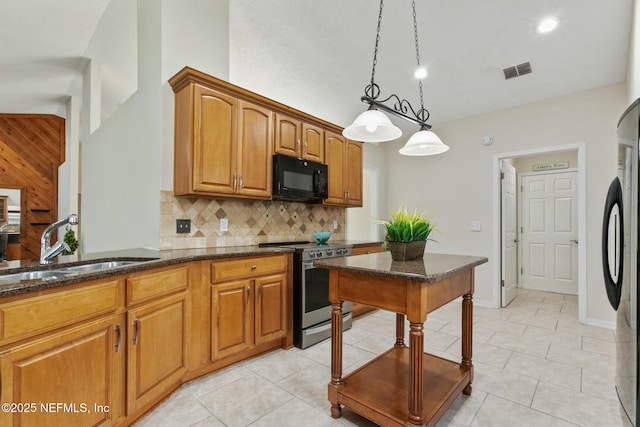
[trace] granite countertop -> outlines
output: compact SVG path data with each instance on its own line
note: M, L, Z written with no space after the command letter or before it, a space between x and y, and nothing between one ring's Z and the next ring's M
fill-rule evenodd
M370 254L327 259L314 261L315 267L359 273L375 276L402 279L408 279L425 283L434 283L455 275L460 272L488 262L488 258L474 256L441 254L435 253L425 253L424 258L408 261L392 261L390 251Z
M38 260L27 260L5 261L0 262L0 298L8 296L49 289L94 280L187 262L228 258L252 256L263 256L273 254L291 253L295 249L284 247L266 247L262 248L256 245L183 249L177 250L159 250L140 248L67 256L59 256L53 264L41 266ZM143 261L143 262L110 269L45 279L14 281L3 281L1 276L10 274L36 270L54 270L73 265L80 265L95 262L115 260L122 260ZM342 240L335 243L349 244L355 246L377 244L382 242Z
M235 247L170 250L134 249L68 256L59 256L57 262L42 267L37 260L28 260L6 261L0 262L0 298L8 296L48 289L104 278L187 262L249 256L260 256L293 252L293 249L279 247L263 248L256 246L239 246ZM55 270L68 266L85 264L95 262L115 260L122 260L145 261L140 263L114 268L61 277L35 280L10 281L2 281L2 275L37 270Z

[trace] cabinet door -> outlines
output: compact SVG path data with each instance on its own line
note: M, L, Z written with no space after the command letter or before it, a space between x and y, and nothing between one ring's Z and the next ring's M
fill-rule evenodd
M124 379L124 343L118 341L124 337L118 331L120 326L116 315L101 320L93 322L20 345L2 352L0 359L2 402L24 405L13 413L5 411L0 412L0 426L38 427L49 426L98 426L115 424L123 413ZM28 404L37 406L24 407Z
M194 191L206 193L235 193L237 182L236 167L237 99L228 95L197 85L194 90L194 135L192 171Z
M295 157L301 157L301 125L300 121L279 113L275 113L275 141L274 152Z
M251 292L252 286L251 280L224 283L212 286L212 321L211 356L213 360L225 357L250 348L254 344L253 333L253 305Z
M305 123L302 123L302 158L320 163L324 163L324 131L322 128Z
M347 140L346 145L346 157L345 161L346 179L345 188L347 196L346 201L349 206L361 207L363 202L362 197L362 193L363 151L363 144L359 142Z
M186 293L181 293L139 307L128 312L128 373L127 414L131 415L142 406L157 399L169 388L180 383L182 376L186 372L187 330L187 314Z
M327 131L325 135L325 159L328 166L328 197L324 203L331 204L344 205L346 197L345 190L345 177L346 171L344 170L345 158L345 150L346 140L342 135L332 132Z
M239 99L238 104L239 111L238 126L238 184L237 193L256 198L270 198L272 191L272 162L273 140L273 114L270 110Z
M278 275L274 276L264 277L255 280L255 285L257 296L255 311L255 339L257 344L275 339L284 337L287 331L286 300L286 279L285 275Z

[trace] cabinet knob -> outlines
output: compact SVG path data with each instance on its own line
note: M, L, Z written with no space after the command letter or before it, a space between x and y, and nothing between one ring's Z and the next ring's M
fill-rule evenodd
M252 265L251 268L252 271L254 271L258 268L257 267L256 265Z

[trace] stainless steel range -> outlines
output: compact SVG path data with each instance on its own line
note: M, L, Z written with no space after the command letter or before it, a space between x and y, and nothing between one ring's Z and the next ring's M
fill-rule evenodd
M305 241L299 242L283 242L262 244L259 246L285 246L295 249L293 257L293 275L294 345L299 348L305 348L331 337L331 304L328 299L329 285L329 274L328 270L313 267L313 261L317 260L351 255L351 245L346 245L330 243L323 245ZM352 324L351 303L346 301L343 305L343 330L350 329Z

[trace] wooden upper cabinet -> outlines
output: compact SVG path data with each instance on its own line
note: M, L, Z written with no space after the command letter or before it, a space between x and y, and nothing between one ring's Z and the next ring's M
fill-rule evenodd
M275 113L275 120L276 125L275 136L275 143L274 152L308 160L324 163L324 129L318 126L313 125L280 113Z
M331 132L327 132L325 142L326 163L328 166L328 197L324 203L331 204L343 205L346 197L345 192L345 171L344 167L345 161L345 151L346 139L340 134Z
M237 193L250 197L261 198L270 197L272 192L272 169L273 131L273 112L268 109L243 100L238 100L238 145L237 149L238 157L237 172L238 176Z
M299 154L301 151L301 136L300 121L282 114L276 113L275 116L275 141L274 152L295 157L300 157Z
M302 158L309 160L324 163L324 156L325 152L324 147L324 130L320 127L311 125L307 123L302 123Z
M363 143L349 140L340 134L328 131L325 134L325 149L326 163L328 166L328 177L329 185L328 198L323 202L328 205L334 205L350 207L362 207L362 176L363 162L362 158Z
M362 143L347 140L340 134L342 128L186 66L168 81L175 92L174 194L261 199L272 199L272 155L276 153L329 165L330 185L328 204L343 206L362 206Z
M194 145L193 149L194 165L194 179L193 186L194 190L199 191L218 193L233 193L233 174L235 173L237 128L237 99L198 85L195 89L194 128Z
M273 114L270 110L219 91L196 84L191 84L176 93L174 188L175 195L204 195L269 199L271 195L271 171L273 143Z
M361 207L363 203L363 193L362 189L363 185L362 179L363 171L363 143L350 140L346 140L346 163L345 167L346 173L346 180L347 206Z

